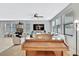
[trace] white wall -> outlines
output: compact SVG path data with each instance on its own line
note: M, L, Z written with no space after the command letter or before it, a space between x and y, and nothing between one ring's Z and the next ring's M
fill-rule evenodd
M43 20L38 21L34 21L30 20L32 21L21 21L25 24L30 24L30 32L33 31L33 24L44 24L45 25L45 29L47 33L50 32L50 23L47 19L47 21ZM23 27L26 28L26 26Z
M29 31L29 35L33 30L33 24L39 24L37 23L42 24L46 25L45 26L45 29L47 33L50 32L50 22L48 20L44 21L46 20L35 21L31 20L33 21L29 20L24 21L26 20L21 20L21 21L24 25L24 32L26 33L27 32L28 33ZM16 24L20 21L12 21L8 20L10 21L0 21L0 28L1 26L0 31L1 33L2 31L2 34L0 33L1 35L0 36L3 36L4 33L6 33L5 28L5 24L9 23L12 24ZM29 24L30 25L29 29L30 28L28 32L27 31L26 27L28 26L25 24ZM7 28L6 27L6 29L7 29Z
M72 4L72 6L74 13L74 20L77 20L75 19L79 20L79 3L74 3L76 4ZM77 31L78 35L77 37L78 39L78 53L79 51L79 31ZM78 26L79 26L79 25L78 24Z
M74 16L73 20L74 18L74 20L78 19L79 21L79 4L75 3L77 4L72 3L74 4L71 4L63 10L52 19L51 22L52 24L52 20L56 19L58 17L62 17L62 34L64 32L63 29L63 22L65 14L67 13L72 9ZM74 28L72 32L73 34L72 38L71 36L66 36L66 37L70 50L72 50L73 53L71 54L75 53L76 43L76 35L75 24L74 24ZM78 41L78 53L79 51L79 30L78 32L78 38L77 36L78 40L77 43ZM74 23L74 21L72 22ZM69 21L69 20L68 19L68 21ZM52 26L51 25L51 27L52 27Z

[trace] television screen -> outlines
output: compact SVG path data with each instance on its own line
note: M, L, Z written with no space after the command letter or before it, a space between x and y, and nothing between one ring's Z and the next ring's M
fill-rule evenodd
M33 24L33 30L44 30L44 24Z

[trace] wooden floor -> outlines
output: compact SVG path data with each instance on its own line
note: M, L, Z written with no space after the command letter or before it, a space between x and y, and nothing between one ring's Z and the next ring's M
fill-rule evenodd
M12 47L0 53L0 56L25 56L25 52L21 49L21 45L15 45L17 46L12 46ZM66 51L64 55L67 56L72 56L71 52L69 51L67 51L67 53ZM40 54L44 52L40 52L39 55L42 55ZM54 54L56 53L51 52ZM48 53L47 51L46 53Z
M22 45L17 45L13 46L4 51L0 53L0 56L25 56L24 51L22 51L21 46Z

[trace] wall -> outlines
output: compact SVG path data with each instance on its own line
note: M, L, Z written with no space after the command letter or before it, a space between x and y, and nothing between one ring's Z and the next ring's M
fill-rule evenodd
M71 9L73 12L74 18L73 16L74 22L73 20L74 27L72 32L73 34L72 38L71 36L66 36L66 38L68 45L70 49L73 53L71 54L75 53L76 48L75 50L76 46L76 33L74 21L76 20L77 18L79 21L79 4L75 3L77 4L72 3L74 4L71 4L64 9L58 14L50 21L52 25L52 21L59 17L62 17L62 34L64 34L63 25L64 19L66 18L64 18L66 13L68 13ZM78 40L77 42L79 42L79 31L78 32L78 38L77 36ZM79 43L78 44L78 53L79 51ZM68 19L68 21L69 21L69 20ZM52 26L51 25L51 27L52 27Z
M79 20L79 3L75 3L73 5L72 3L72 7L74 12L74 20ZM78 33L77 36L78 42L77 40L78 44L78 53L79 51L79 30L76 32ZM79 26L79 24L77 25ZM79 28L79 27L78 27L78 28Z
M29 31L29 35L33 30L33 24L39 24L37 23L42 24L46 25L45 26L45 29L47 33L50 32L50 22L47 20L34 21L32 20L33 21L29 20L24 21L26 20L21 20L21 21L24 25L24 32L26 33L27 32L28 33ZM4 31L8 28L5 28L5 24L17 24L19 21L18 20L14 21L13 20L9 21L8 20L6 21L0 21L0 28L1 26L0 31L1 33L0 34L1 38L5 32L6 34L6 31ZM29 29L26 29L27 25L29 25Z
M47 33L50 32L50 22L48 20L44 21L46 20L42 21L44 20L36 21L34 21L30 20L32 21L29 20L27 21L21 21L25 24L30 24L30 32L33 31L33 24L44 24L45 25L45 29ZM23 27L26 28L26 26ZM26 31L26 30L25 29L25 31Z

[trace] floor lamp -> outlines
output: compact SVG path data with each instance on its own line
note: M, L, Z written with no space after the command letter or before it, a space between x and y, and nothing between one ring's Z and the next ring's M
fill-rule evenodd
M72 55L74 56L78 56L77 49L77 39L78 41L77 36L77 32L78 28L79 20L75 20L74 22L76 25L76 51L75 52L77 53Z

